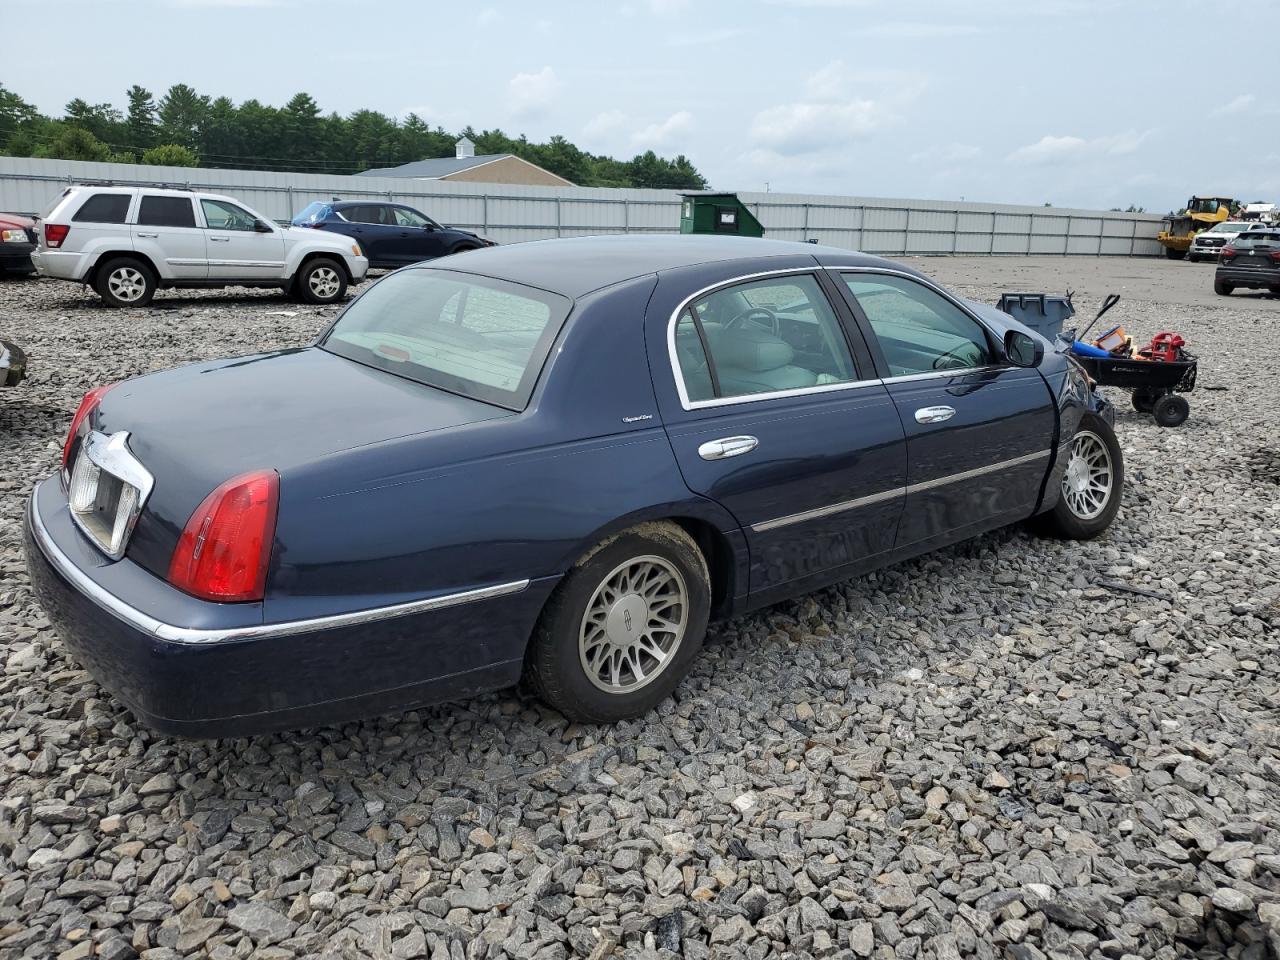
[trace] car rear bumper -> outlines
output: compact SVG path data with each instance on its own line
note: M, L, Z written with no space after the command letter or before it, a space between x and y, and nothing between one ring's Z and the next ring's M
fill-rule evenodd
M82 255L77 252L42 249L37 247L30 254L32 263L38 273L51 278L69 280L80 280L84 259Z
M72 524L58 478L39 484L29 502L25 526L27 565L34 592L66 645L91 674L145 724L163 733L196 738L248 735L280 729L296 729L404 710L509 686L519 678L526 641L556 578L505 585L505 592L431 606L430 597L411 612L361 618L362 610L347 617L233 626L175 627L154 615L187 607L186 619L201 622L201 612L216 620L229 612L244 617L260 605L210 604L183 595L126 559L111 563L96 554ZM146 610L107 590L103 582L111 579L114 587L130 578L148 578L140 588L152 592ZM173 594L169 608L154 602L157 589ZM435 599L449 602L462 594Z
M1219 265L1214 276L1216 280L1238 286L1252 288L1267 288L1280 285L1280 264L1273 268L1244 268Z

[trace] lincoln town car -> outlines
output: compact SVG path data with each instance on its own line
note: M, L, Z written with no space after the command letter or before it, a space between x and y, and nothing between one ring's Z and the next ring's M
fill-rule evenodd
M192 364L92 389L74 414L57 473L35 487L26 516L28 566L39 598L73 655L142 722L166 733L204 737L303 727L407 709L525 682L528 689L568 717L599 723L637 716L672 694L695 660L711 619L732 617L1018 521L1055 536L1087 541L1108 528L1122 500L1123 466L1110 407L1075 362L1003 313L956 296L912 268L873 256L808 244L717 236L620 236L540 241L474 251L390 273L353 300L311 346Z

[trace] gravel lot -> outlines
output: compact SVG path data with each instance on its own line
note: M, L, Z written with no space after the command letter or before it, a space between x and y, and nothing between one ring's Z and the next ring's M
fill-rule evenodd
M31 483L53 471L72 409L89 386L182 362L304 342L333 314L262 293L162 294L151 311L108 312L78 288L46 281L0 283L0 332L28 348L32 379L0 399L0 957L286 958L683 957L1242 957L1280 956L1280 576L1280 300L1206 295L1213 268L1160 260L980 259L916 262L969 295L992 301L1001 289L1075 289L1083 310L1112 288L1127 297L1110 316L1144 338L1164 327L1181 330L1204 361L1186 426L1162 431L1115 392L1130 483L1112 533L1092 545L1040 541L1015 528L716 627L692 676L656 715L610 728L574 726L513 691L401 716L300 734L215 742L172 741L139 727L67 655L29 593L21 551L21 514Z

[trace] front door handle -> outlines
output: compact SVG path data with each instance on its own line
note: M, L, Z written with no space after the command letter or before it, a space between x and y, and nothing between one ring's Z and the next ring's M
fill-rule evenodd
M917 423L922 424L940 423L950 419L957 413L953 407L942 405L921 408L916 411L914 416Z
M758 446L758 439L753 436L735 436L706 442L700 445L698 449L699 456L705 460L718 460L742 455L750 452Z

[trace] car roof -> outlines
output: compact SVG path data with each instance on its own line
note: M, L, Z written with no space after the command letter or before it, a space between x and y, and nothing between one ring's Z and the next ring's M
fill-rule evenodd
M744 274L769 269L769 259L805 256L815 259L815 266L887 267L912 273L917 272L885 259L843 249L800 242L730 236L672 234L652 236L613 235L531 241L471 251L457 257L423 263L407 269L444 269L504 279L576 298L595 290L642 276L694 265L741 261Z

